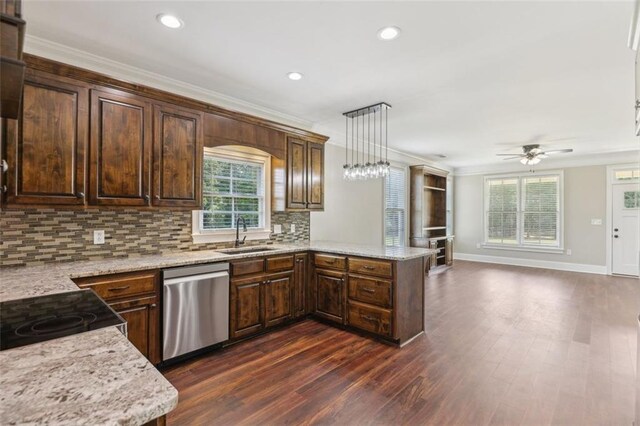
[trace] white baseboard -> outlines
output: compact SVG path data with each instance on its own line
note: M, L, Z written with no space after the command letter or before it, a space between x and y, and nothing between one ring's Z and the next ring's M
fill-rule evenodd
M577 272L607 275L606 265L597 265L570 263L528 259L494 256L460 253L454 252L454 260L464 260L487 263L491 263L508 265L550 269L556 270Z

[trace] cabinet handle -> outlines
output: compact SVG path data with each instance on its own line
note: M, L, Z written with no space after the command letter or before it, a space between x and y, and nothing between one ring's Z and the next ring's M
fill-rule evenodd
M366 292L369 293L375 293L375 290L374 289L366 288L361 288L361 290Z
M158 200L160 200L161 196L160 198L160 195L156 195L155 198Z
M9 167L7 162L5 161L7 160L2 159L0 164L2 172L6 172L7 171Z
M377 321L377 319L368 315L361 315L361 319L362 318L368 321L375 322Z
M77 198L84 198L85 196L86 195L82 192L77 192L76 195Z
M271 282L271 280L268 280L263 283L267 284L270 284Z
M376 268L368 265L363 265L362 268L366 270L373 270Z
M147 201L147 203L150 199L150 197L147 193L144 197L145 201Z
M109 288L108 291L118 291L125 290L131 287L129 286L123 286L119 287Z
M7 187L8 186L4 185L2 187L2 192L5 193L7 192Z
M156 308L157 305L154 303L149 306L152 308Z

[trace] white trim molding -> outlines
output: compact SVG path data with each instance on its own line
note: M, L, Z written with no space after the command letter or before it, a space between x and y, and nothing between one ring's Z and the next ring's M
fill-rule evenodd
M454 260L462 260L506 265L548 269L575 272L605 275L607 274L606 265L597 265L570 263L529 259L506 257L482 255L462 253L458 253L454 252Z
M311 128L313 122L266 107L205 88L106 58L32 35L26 34L25 39L25 52L107 75L111 77L159 89L232 110L260 117L307 130Z

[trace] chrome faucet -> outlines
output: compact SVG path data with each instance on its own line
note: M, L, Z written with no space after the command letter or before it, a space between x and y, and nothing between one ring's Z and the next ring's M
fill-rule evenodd
M236 238L234 247L236 247L236 248L245 243L246 238L246 234L241 241L239 238L239 233L240 221L242 221L243 227L243 231L247 233L247 228L246 223L244 217L240 216L239 216L236 221Z

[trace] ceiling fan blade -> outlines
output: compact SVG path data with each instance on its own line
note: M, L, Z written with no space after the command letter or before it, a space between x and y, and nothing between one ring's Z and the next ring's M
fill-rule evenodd
M505 160L509 160L522 158L527 156L519 155L518 156L514 156L505 158L502 159Z
M525 155L523 154L495 154L498 156L509 156L514 157L512 156L516 156L520 157Z
M557 150L551 150L543 152L543 154L547 154L564 153L568 153L573 152L573 149L559 149Z

